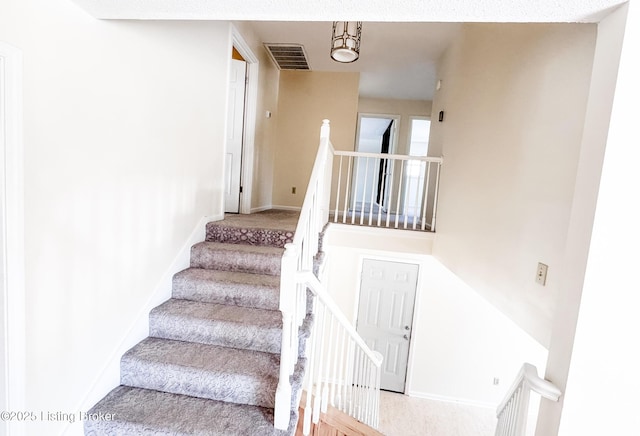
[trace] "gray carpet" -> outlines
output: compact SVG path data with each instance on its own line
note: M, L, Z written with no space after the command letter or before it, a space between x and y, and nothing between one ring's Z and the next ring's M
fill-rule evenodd
M121 383L90 410L91 414L112 414L113 420L91 420L84 423L85 435L293 435L296 427L299 397L306 364L304 349L311 328L312 316L308 315L301 328L299 350L301 358L291 379L294 395L291 406L291 422L288 431L276 431L273 427L273 410L278 379L282 328L281 314L278 310L280 263L284 244L291 241L297 213L275 211L263 214L265 226L260 226L260 216L233 215L232 219L208 224L206 240L193 246L191 253L191 267L174 275L172 298L150 312L150 336L125 353L121 360ZM279 221L283 223L282 229L276 226Z

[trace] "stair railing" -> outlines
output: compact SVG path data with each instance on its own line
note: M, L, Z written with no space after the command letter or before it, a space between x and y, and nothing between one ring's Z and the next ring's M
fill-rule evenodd
M529 413L529 402L532 391L547 399L554 401L558 401L561 395L561 391L552 383L539 377L535 366L525 362L522 367L517 377L502 403L497 407L497 415L498 421L495 434L497 436L525 436L527 428L527 421Z
M310 435L311 422L318 424L321 413L326 413L330 405L373 428L377 428L379 423L380 387L381 367L384 356L369 348L329 295L324 287L314 274L304 273L304 281L316 298L313 311L315 327L309 339L307 375L304 386L307 392L304 409L303 435Z
M279 380L276 392L274 416L274 426L278 429L287 429L290 421L291 407L298 407L293 403L290 376L294 373L299 355L309 351L306 374L308 389L307 402L312 400L312 387L316 388L313 407L313 419L317 424L320 411L325 411L329 403L343 406L342 410L353 416L377 425L379 398L379 374L382 358L371 351L343 315L314 274L315 261L319 251L319 236L329 219L333 155L334 151L329 138L330 133L329 120L323 120L320 135L320 143L292 243L286 245L282 260L279 309L282 313L283 326ZM310 312L314 320L310 336L305 348L300 346L299 330ZM315 304L308 304L307 291L315 296ZM335 337L341 337L341 349L334 341ZM311 418L311 412L304 415Z

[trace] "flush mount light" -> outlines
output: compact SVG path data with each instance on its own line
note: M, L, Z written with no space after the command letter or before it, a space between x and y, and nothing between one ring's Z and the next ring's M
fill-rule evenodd
M335 61L343 63L348 63L356 61L359 57L360 46L362 26L362 22L344 21L335 21L333 24L331 52L331 58Z

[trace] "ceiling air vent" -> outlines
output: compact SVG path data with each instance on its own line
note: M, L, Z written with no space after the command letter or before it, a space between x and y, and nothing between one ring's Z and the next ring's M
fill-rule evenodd
M310 70L306 55L304 48L301 44L275 44L265 43L264 45L273 60L280 70Z

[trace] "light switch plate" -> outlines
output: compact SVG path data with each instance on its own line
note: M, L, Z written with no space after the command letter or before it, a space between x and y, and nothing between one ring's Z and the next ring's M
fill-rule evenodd
M536 283L541 284L539 285L545 286L546 282L548 267L547 265L539 262L538 265L536 275Z

